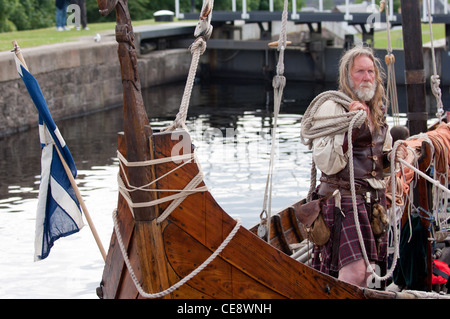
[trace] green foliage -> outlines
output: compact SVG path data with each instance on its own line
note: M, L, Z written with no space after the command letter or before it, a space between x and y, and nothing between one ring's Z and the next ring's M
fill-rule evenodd
M53 0L0 0L0 31L27 30L51 26L54 22L55 16L55 6Z
M0 32L10 31L14 30L13 26L8 18L9 18L9 14L11 7L11 0L0 0Z

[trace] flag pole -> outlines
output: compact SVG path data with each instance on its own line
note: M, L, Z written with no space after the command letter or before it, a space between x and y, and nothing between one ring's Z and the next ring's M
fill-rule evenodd
M84 201L82 198L81 194L74 178L71 171L66 162L58 147L55 145L57 151L66 172L68 176L77 198L81 206L83 211L92 233L99 248L102 255L104 261L106 262L106 253L98 234L94 224L88 211Z
M104 261L106 261L106 253L91 217L88 211L72 173L65 160L58 147L55 145L58 154L67 175L73 188L77 198L81 206L89 226L93 235L102 255ZM13 51L21 62L23 64L24 68L28 70L28 68L23 57L20 49L16 41L12 41L14 47Z

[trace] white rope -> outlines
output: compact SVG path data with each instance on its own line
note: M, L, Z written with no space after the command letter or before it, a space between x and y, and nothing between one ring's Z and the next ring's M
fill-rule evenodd
M399 162L413 170L416 173L428 181L434 186L445 192L445 193L450 194L450 190L439 182L438 180L435 180L424 173L415 167L411 165L406 161L402 159L398 159Z
M134 284L140 295L145 298L161 298L179 288L195 276L200 272L214 260L223 250L234 237L241 225L241 221L237 219L236 225L230 233L215 252L198 267L194 270L188 275L178 282L169 288L163 291L156 293L148 293L144 291L135 274L132 266L128 257L128 254L123 242L118 224L117 217L117 210L114 210L113 215L114 227L116 235L123 258Z
M422 139L430 146L430 154L434 157L430 161L429 166L421 171L415 166L411 166L408 162L401 161L401 163L410 168L416 173L415 177L421 176L432 184L433 200L433 205L432 212L436 222L436 225L442 230L443 227L448 227L447 212L449 193L450 192L446 186L448 183L448 172L446 169L444 173L437 173L437 161L435 149L435 146L429 135L425 133L421 133L408 138L408 140L418 139ZM444 152L443 156L445 160L443 167L448 167L448 151L443 145ZM433 178L423 173L423 171L428 171L433 166L435 167L433 177ZM413 201L412 199L409 200L411 207ZM416 155L414 149L412 149L412 153ZM437 144L439 140L434 139ZM409 187L411 191L414 187ZM409 196L412 198L412 195Z
M395 58L392 47L391 42L390 24L389 17L389 12L387 3L383 0L380 12L385 8L386 20L387 42L387 54L385 57L385 62L387 66L387 83L386 85L387 89L386 96L387 94L386 103L386 111L391 106L394 125L399 125L399 110L397 92L396 84L395 65Z
M442 96L440 86L440 81L439 76L437 73L436 60L435 55L433 35L432 29L431 14L430 5L429 0L425 0L427 5L428 17L428 21L430 34L432 61L433 70L433 74L430 79L430 83L433 95L435 96L437 104L437 111L436 116L441 123L441 119L444 112L443 107L443 103L441 97Z
M174 130L178 128L183 128L187 130L185 123L189 106L189 102L192 90L194 83L196 72L198 66L200 55L203 54L206 49L206 42L202 37L198 37L193 43L190 48L192 56L191 64L187 80L179 111L173 123L169 126L163 129L165 131L170 131Z
M117 152L117 156L120 162L124 163L126 167L138 167L155 165L164 163L171 162L177 163L183 161L186 163L191 161L194 158L192 153L188 153L186 154L156 159L144 161L129 162L118 150Z
M356 116L359 111L347 112L342 114L331 116L315 116L318 109L326 100L331 100L343 106L348 111L349 104L352 102L351 98L339 91L332 90L321 93L312 101L302 117L301 126L301 136L302 143L312 149L312 143L314 139L327 136L331 136L347 132L349 125L353 118L356 118L354 125L358 127L365 121L365 116ZM314 161L312 161L311 169L310 188L306 199L309 201L316 186L316 180L317 170ZM320 121L332 119L334 120L333 125L326 124L320 124ZM319 124L315 123L314 128L312 124L314 120L319 122Z
M199 172L182 190L150 188L153 184L189 163L195 158L194 154L187 154L159 159L144 161L128 162L122 154L118 152L119 163L123 173L125 171L123 166L132 167L139 167L155 165L172 161L176 162L184 160L184 163L177 166L161 176L142 186L138 186L130 185L126 173L121 174L125 177L125 183L122 179L120 173L118 175L118 184L119 192L126 201L134 217L134 208L141 208L150 207L170 201L172 201L164 211L157 219L158 224L165 220L182 201L188 196L195 193L207 191L208 190L207 186L197 187L203 180L203 173L199 167ZM178 192L178 194L171 195L158 199L146 202L134 203L129 193L140 190L138 191L157 192Z
M272 85L274 89L274 121L272 133L271 147L269 167L264 196L260 225L266 223L267 235L266 241L270 242L270 231L271 207L272 195L273 175L275 151L277 124L282 98L284 89L286 85L286 79L284 76L284 53L287 43L287 26L288 4L288 0L284 0L284 7L282 15L281 29L278 43L279 57L276 70L277 70L277 74L273 77Z
M177 128L183 128L187 131L185 123L189 106L189 103L200 58L200 56L206 51L206 41L208 40L212 33L213 28L210 23L214 1L212 0L204 0L203 5L198 24L194 32L196 38L189 48L192 55L191 63L182 99L179 110L172 124L162 130L165 131L171 131Z
M399 296L405 296L402 294L409 294L417 298L422 299L450 299L450 296L434 292L429 292L413 290L404 290L400 292L398 292Z
M376 280L383 281L389 279L392 275L395 269L397 263L399 252L399 238L397 225L394 225L394 255L391 267L384 276L379 276L375 271L372 264L370 262L367 255L359 221L358 211L356 201L356 194L354 176L353 156L352 133L354 123L357 119L353 118L348 129L348 151L350 179L350 188L352 196L352 201L355 223L360 246L367 269ZM394 160L396 149L400 143L395 143L394 147L391 153L391 177L395 172ZM395 194L396 190L395 183L395 179L391 178L392 192L392 210L395 214ZM360 113L364 113L361 109Z

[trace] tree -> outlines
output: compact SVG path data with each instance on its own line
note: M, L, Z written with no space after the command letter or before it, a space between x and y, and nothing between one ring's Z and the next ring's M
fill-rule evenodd
M17 30L25 30L48 27L54 24L55 10L54 0L2 0L0 3L0 30L1 32Z
M12 0L2 0L4 1L0 1L0 32L4 32L11 31L15 30L14 26L8 18L9 18L9 14L12 4L11 5Z

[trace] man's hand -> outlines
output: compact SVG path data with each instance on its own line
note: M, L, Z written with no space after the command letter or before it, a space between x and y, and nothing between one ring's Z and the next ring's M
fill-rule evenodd
M349 105L349 112L351 112L361 110L365 111L368 115L369 114L368 107L366 104L359 101L352 101Z
M406 147L405 144L401 143L397 148L394 160L397 161L399 160L397 159L401 159L405 160L407 158L408 152Z

